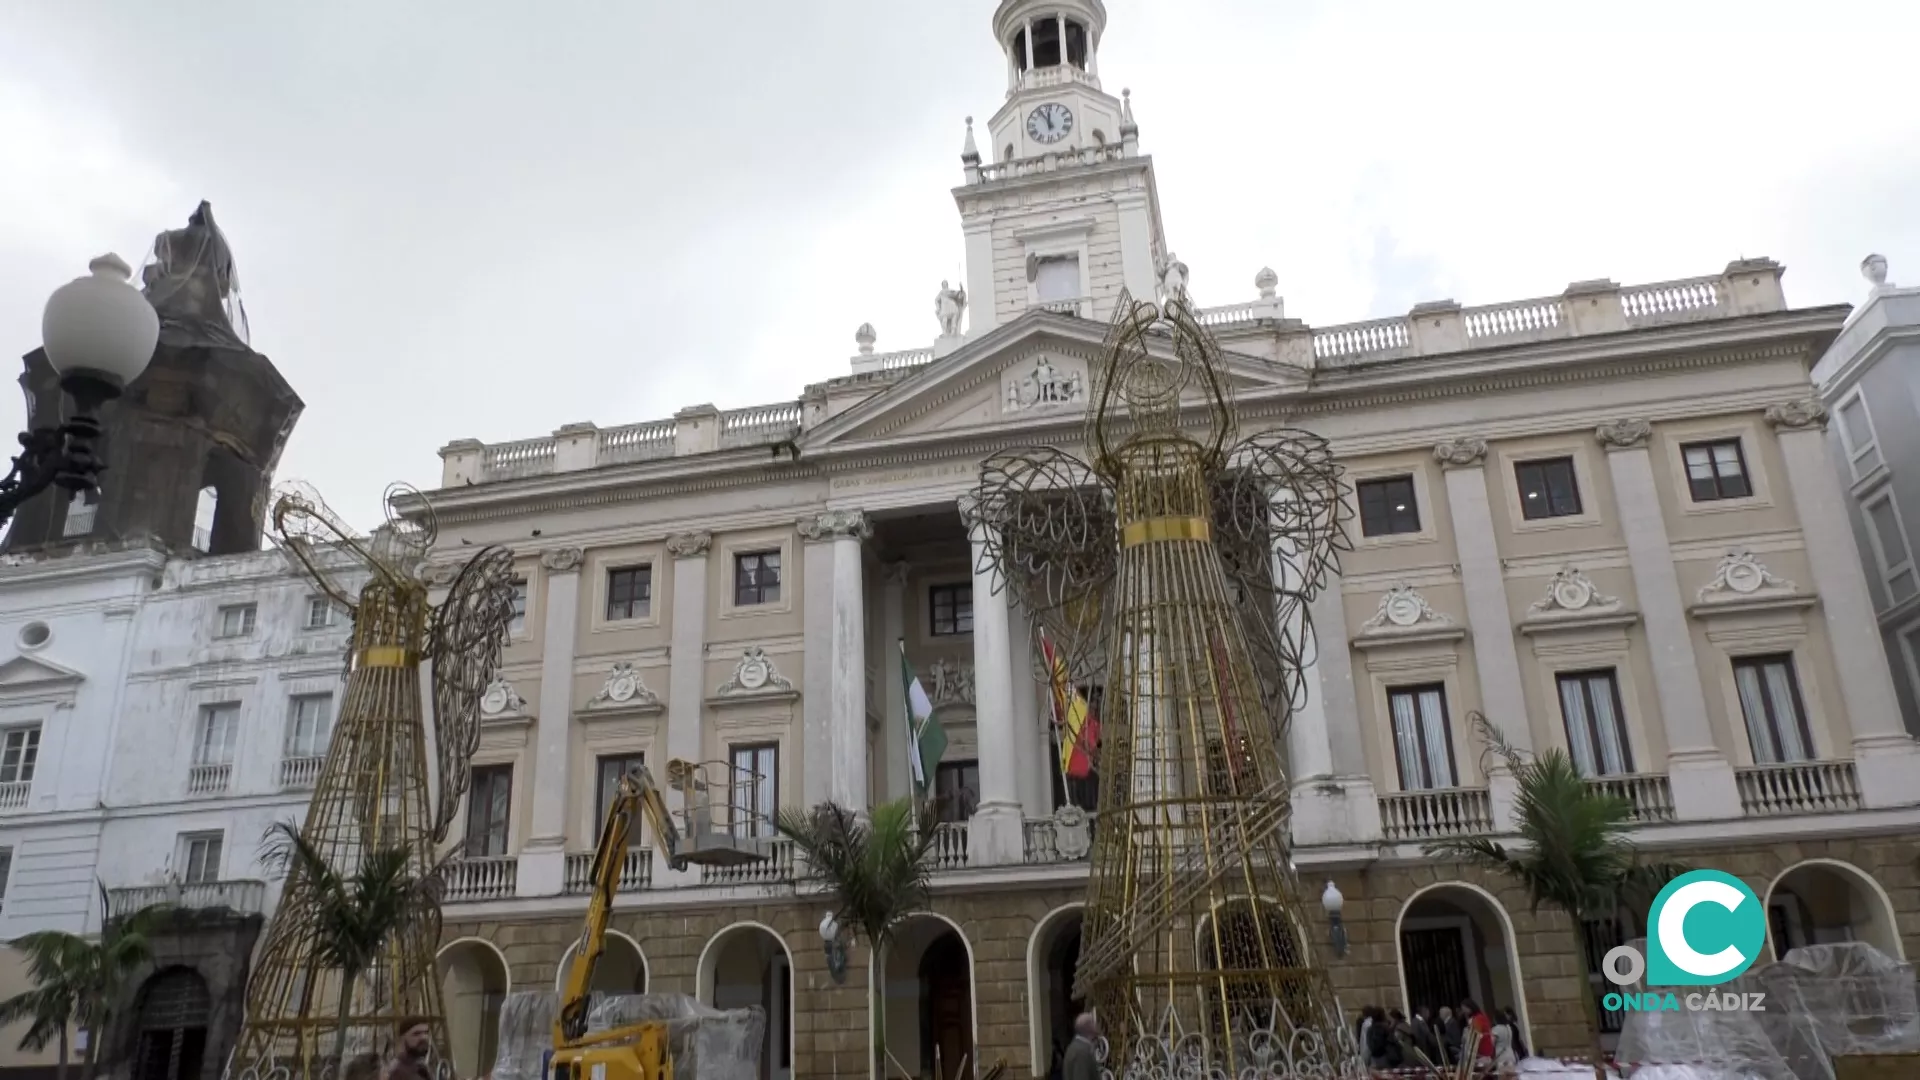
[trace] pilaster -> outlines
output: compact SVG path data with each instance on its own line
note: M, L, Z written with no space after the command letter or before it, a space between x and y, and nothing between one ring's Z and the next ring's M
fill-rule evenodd
M1597 427L1595 435L1605 450L1648 646L1669 752L1668 764L1677 820L1737 819L1743 812L1732 767L1723 749L1717 745L1708 722L1707 704L1648 447L1653 425L1645 419L1627 418Z
M1289 754L1294 760L1291 788L1293 842L1297 845L1372 843L1382 838L1378 793L1367 767L1361 742L1348 627L1339 577L1332 574L1308 606L1311 618L1310 637L1304 642L1306 703L1289 726ZM1299 768L1293 728L1302 723L1319 728L1327 774L1315 775Z
M580 572L585 556L580 548L565 547L546 550L541 557L545 587L543 610L541 682L537 722L530 834L519 855L516 892L521 896L553 896L562 891L565 856L565 813L570 782L569 769L573 686L572 667L579 608Z
M1149 198L1146 190L1130 190L1115 194L1123 284L1135 300L1149 299L1155 296L1157 277L1154 264L1153 231Z
M805 544L805 629L807 643L803 708L805 740L803 788L809 805L827 799L861 812L869 806L867 754L864 577L862 545L871 535L871 527L861 510L834 510L800 520L798 529Z
M1024 830L1018 782L1018 744L1015 732L1008 599L1004 590L994 588L996 573L987 557L988 526L963 509L963 517L969 518L973 579L973 640L975 664L975 710L981 799L969 825L969 865L1009 865L1024 862Z
M702 758L702 736L705 689L705 648L711 532L699 531L670 535L666 545L672 568L671 634L669 660L666 753L656 753L650 769L656 779L665 782L669 762L676 758L698 763ZM691 884L697 881L697 871L675 871L666 863L664 845L654 842L654 881ZM672 807L685 813L683 797L669 789L666 793Z
M1883 642L1873 616L1875 610L1825 436L1829 410L1817 400L1805 399L1770 406L1763 415L1778 435L1828 637L1838 670L1840 689L1853 735L1852 749L1864 804L1869 808L1910 805L1920 800L1920 747L1904 727Z
M997 324L992 229L993 219L988 215L965 224L964 229L968 300L966 338L975 339L992 330Z

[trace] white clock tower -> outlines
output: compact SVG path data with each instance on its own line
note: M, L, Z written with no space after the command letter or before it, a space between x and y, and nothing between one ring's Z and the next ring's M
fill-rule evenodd
M1045 307L1092 319L1107 319L1122 287L1143 298L1153 297L1156 261L1164 249L1151 160L1138 152L1138 135L1126 90L1119 99L1102 90L1097 56L1107 17L1103 0L1001 0L993 20L994 36L1004 52L1008 84L1006 100L986 123L987 155L982 154L970 119L963 156L966 183L954 192L965 230L971 338L1014 318L1031 307Z

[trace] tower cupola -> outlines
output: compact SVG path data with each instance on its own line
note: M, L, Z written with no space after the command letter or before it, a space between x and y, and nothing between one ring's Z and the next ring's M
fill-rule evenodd
M1007 57L1008 93L1077 81L1099 88L1097 60L1098 42L1107 22L1103 0L1002 0L994 19L994 32Z

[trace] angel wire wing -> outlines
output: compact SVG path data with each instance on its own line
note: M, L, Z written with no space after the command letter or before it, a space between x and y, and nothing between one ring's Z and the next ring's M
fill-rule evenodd
M1075 682L1099 682L1104 663L1103 612L1117 568L1117 532L1110 489L1088 463L1062 450L1041 447L991 456L981 463L981 479L968 506L970 524L984 525L981 569L991 569L996 588L1007 588L1011 599L1029 613L1035 632L1044 632ZM1037 648L1033 652L1038 674L1050 675Z
M357 611L358 592L321 566L323 550L341 550L351 552L377 573L390 573L385 565L355 534L354 530L327 505L310 485L293 480L276 488L272 510L270 536L286 555L295 570L303 572L337 605L349 612Z
M515 593L512 556L506 548L491 546L480 550L457 574L444 601L433 610L427 653L432 662L432 690L440 785L432 832L435 844L443 842L465 795L470 777L471 759L479 741L479 704L495 674L514 614Z
M1299 429L1275 429L1245 438L1226 451L1227 470L1218 478L1214 508L1214 535L1228 579L1238 587L1247 607L1243 620L1273 716L1285 716L1302 704L1305 690L1300 673L1315 656L1309 606L1331 573L1337 573L1339 553L1351 549L1346 527L1351 513L1341 472L1324 438Z

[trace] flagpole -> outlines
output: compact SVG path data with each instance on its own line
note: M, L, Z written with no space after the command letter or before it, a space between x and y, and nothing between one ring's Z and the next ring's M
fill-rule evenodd
M1060 784L1061 797L1064 803L1072 803L1072 790L1069 785L1065 767L1065 745L1062 739L1061 690L1057 680L1064 671L1064 661L1056 663L1057 655L1044 629L1040 628L1043 656L1048 666L1049 710L1052 721L1052 742L1054 749L1053 758Z

